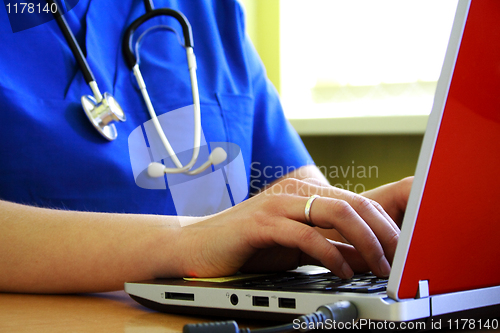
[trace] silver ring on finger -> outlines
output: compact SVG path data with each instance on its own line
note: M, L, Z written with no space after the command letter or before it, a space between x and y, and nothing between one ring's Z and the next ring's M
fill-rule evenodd
M308 200L305 207L305 219L307 223L307 224L312 225L312 223L310 215L312 204L315 199L320 197L321 196L314 194L316 195L311 195Z

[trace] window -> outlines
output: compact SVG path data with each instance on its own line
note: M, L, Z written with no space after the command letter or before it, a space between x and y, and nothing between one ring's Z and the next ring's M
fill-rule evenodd
M457 5L457 0L310 0L306 1L292 0L280 0L280 93L287 117L292 119L373 116L427 115L431 110L436 84L439 77Z

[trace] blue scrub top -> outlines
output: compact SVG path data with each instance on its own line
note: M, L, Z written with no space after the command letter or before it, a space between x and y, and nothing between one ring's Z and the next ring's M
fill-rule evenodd
M132 169L127 138L133 130L150 119L133 77L122 56L122 37L128 25L145 12L142 1L82 0L65 16L86 56L101 91L113 94L126 113L127 122L117 124L118 138L108 143L92 126L84 114L80 101L81 96L91 92L56 22L52 21L24 31L12 33L4 6L0 10L0 199L43 207L102 212L176 214L170 190L145 189L136 185ZM313 162L297 134L285 119L277 93L268 80L263 66L245 33L243 13L237 1L231 0L155 0L155 8L166 7L181 11L192 25L201 103L202 128L207 142L232 142L241 149L249 190L263 186L290 170ZM141 68L158 115L192 104L191 89L184 51L174 33L155 33L152 37L145 38L141 48ZM154 19L151 24L164 24L180 30L176 22L169 18Z

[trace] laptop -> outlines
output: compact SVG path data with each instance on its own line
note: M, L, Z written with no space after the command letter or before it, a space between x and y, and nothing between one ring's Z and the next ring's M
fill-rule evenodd
M497 309L500 304L500 213L499 207L500 171L500 0L459 0L449 43L431 114L427 126L391 273L388 279L379 279L368 274L356 275L353 280L340 280L322 267L302 267L295 271L263 276L238 275L234 277L211 279L163 279L125 283L125 290L133 299L150 308L166 312L201 315L220 315L231 318L240 317L285 320L316 311L319 306L340 301L349 301L356 306L359 318L381 321L414 321L479 309Z

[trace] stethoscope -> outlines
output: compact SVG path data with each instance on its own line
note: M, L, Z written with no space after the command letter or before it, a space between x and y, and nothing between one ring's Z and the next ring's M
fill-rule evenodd
M180 12L168 8L155 9L151 0L143 0L147 12L134 21L127 29L125 33L122 46L125 60L128 66L132 70L155 128L165 148L176 167L168 168L157 162L150 163L148 167L148 173L150 177L160 177L167 173L172 174L184 173L190 175L195 175L201 173L211 166L219 164L226 160L227 154L222 148L218 147L213 150L209 156L208 160L196 169L191 170L198 159L201 137L201 116L196 69L196 61L193 49L193 38L190 24L186 17ZM180 24L183 31L184 43L189 71L194 109L194 135L193 152L190 162L183 166L168 140L160 124L150 98L138 64L139 52L138 41L136 49L137 59L133 51L133 34L139 26L152 18L158 16L169 16L175 18ZM83 74L85 80L92 91L93 96L85 95L81 98L82 105L86 115L97 131L105 138L110 141L116 139L117 131L114 122L125 121L126 117L121 107L111 94L105 92L103 96L98 87L93 74L72 32L63 16L57 10L54 14L55 19L61 30ZM46 0L50 3L58 4L53 0ZM140 38L146 33L152 29L150 27Z

